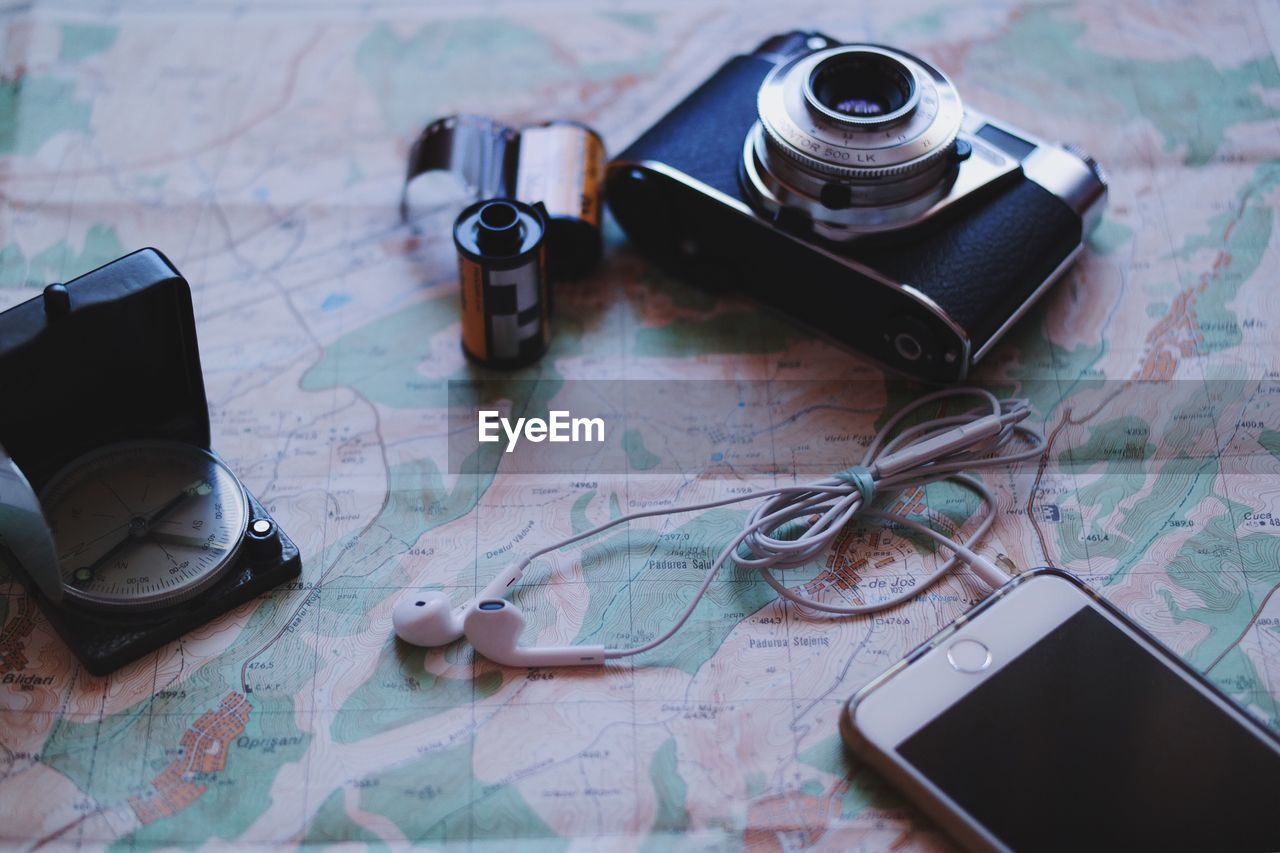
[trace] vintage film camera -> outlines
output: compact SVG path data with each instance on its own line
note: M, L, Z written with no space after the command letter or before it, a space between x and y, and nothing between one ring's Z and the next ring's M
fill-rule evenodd
M960 381L1068 267L1100 219L1106 198L1106 179L1094 160L1075 148L1044 142L1027 133L963 108L957 91L943 73L908 53L875 44L841 44L819 33L795 32L770 38L751 54L736 56L620 154L608 169L607 194L614 215L635 244L695 279L741 290L903 372L929 381Z

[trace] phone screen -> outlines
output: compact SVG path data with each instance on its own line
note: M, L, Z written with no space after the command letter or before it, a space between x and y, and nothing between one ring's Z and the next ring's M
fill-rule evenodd
M1157 849L1280 850L1280 753L1274 745L1244 725L1092 607L1084 607L899 745L898 753L1003 842L1014 849Z

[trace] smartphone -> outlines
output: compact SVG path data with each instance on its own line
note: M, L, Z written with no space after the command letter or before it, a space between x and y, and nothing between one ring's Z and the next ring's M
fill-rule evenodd
M972 850L1280 850L1280 739L1070 573L1039 568L1019 576L849 699L841 718L842 735L849 748L884 775L962 845Z

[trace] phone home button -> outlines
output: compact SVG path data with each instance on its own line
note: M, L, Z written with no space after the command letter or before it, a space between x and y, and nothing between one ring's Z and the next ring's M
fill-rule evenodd
M977 673L987 668L990 664L992 659L989 649L981 642L971 639L962 639L953 643L948 649L946 655L949 662L956 670L967 673Z

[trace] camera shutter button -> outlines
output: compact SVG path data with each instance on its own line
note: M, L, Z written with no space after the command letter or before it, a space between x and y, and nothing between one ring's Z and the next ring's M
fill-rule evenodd
M836 183L825 183L820 194L820 201L827 208L833 210L841 210L846 209L852 205L852 191L848 186Z

